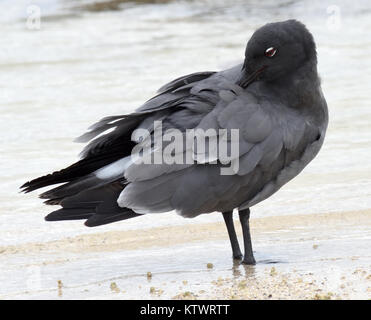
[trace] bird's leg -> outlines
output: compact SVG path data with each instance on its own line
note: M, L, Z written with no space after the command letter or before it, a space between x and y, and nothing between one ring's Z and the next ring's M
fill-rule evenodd
M254 258L253 253L251 239L249 224L250 212L249 207L248 209L240 210L239 212L239 216L242 228L243 233L244 245L244 257L242 263L252 265L254 265L256 262Z
M228 211L230 212L223 212L223 216L227 229L230 240L231 245L234 259L240 259L242 258L242 254L239 245L233 222L233 211Z

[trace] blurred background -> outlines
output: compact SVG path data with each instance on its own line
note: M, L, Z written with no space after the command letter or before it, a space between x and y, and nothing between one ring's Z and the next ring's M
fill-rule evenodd
M1 0L0 5L0 129L0 245L52 240L79 234L104 231L148 228L156 226L222 221L221 215L204 215L190 221L174 215L164 214L109 225L96 229L87 229L80 220L49 224L42 219L52 208L43 206L35 194L19 195L18 187L28 180L64 167L76 161L83 145L72 143L73 139L83 133L87 127L104 116L131 112L152 96L160 86L176 77L198 71L212 71L227 68L242 61L246 43L255 30L266 23L294 18L303 22L313 34L317 45L322 87L330 110L330 123L325 144L318 157L297 178L268 200L254 207L251 218L258 217L350 211L371 208L371 109L370 105L371 61L371 3L367 0L324 0L197 0L137 1L109 0L105 1L81 0Z

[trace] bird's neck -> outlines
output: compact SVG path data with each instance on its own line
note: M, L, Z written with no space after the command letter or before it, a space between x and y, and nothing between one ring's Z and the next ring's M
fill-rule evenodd
M316 64L310 63L305 64L294 72L288 74L282 77L277 81L267 84L269 90L275 92L280 99L288 104L289 107L297 109L309 109L316 105L320 97L319 89L320 85L320 80L318 76Z
M271 87L266 89L275 92L278 99L287 106L293 109L300 111L303 115L305 114L315 123L320 126L326 126L328 119L328 113L326 101L324 100L320 84L320 79L317 72L317 65L312 63L312 64L303 65L299 70L296 70L295 74L285 77L275 84L271 84Z

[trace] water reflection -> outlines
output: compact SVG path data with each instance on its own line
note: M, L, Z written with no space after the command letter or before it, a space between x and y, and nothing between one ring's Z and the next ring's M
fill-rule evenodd
M241 261L235 260L233 260L233 265L231 271L232 269L232 275L234 280L238 280L242 277L247 278L255 278L256 274L256 265L250 265L242 264Z

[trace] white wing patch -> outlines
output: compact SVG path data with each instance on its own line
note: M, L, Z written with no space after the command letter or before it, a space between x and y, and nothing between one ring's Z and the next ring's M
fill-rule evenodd
M125 171L132 163L131 156L128 156L124 158L116 161L95 171L94 173L96 177L102 180L106 180L111 179L117 176L118 177L123 176L123 175Z

